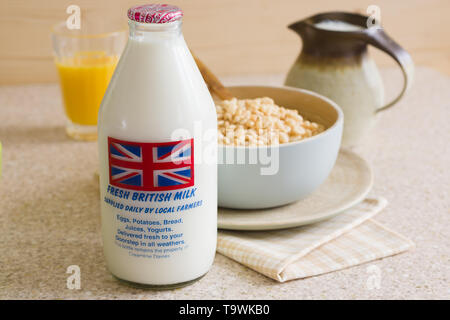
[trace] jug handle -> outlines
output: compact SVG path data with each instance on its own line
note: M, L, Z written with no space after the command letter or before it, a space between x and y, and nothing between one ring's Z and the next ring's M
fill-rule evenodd
M379 28L369 28L366 34L367 36L366 41L373 46L383 51L393 58L397 62L401 69L403 74L404 82L403 87L400 93L394 100L387 104L377 109L376 113L383 111L391 107L395 104L402 98L406 91L410 88L413 81L414 73L414 64L412 59L409 53L405 50L386 34L383 29Z

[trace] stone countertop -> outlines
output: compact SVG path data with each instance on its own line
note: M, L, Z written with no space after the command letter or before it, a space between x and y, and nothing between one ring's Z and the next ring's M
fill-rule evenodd
M377 126L363 144L354 150L369 161L374 168L375 181L372 193L386 197L390 205L375 219L413 240L417 247L413 251L325 275L280 284L217 253L213 267L205 277L188 287L166 291L149 291L131 288L116 281L106 269L103 257L100 232L99 195L93 175L97 165L96 143L75 142L66 137L64 130L64 117L58 85L0 86L0 139L3 144L3 174L0 184L0 299L7 299L205 299L347 299L384 298L389 299L450 298L450 206L449 199L450 169L450 78L430 69L418 68L414 86L407 96L395 107L381 114ZM225 79L227 84L282 84L282 76L254 76ZM68 290L66 268L72 264L81 267L81 290ZM369 290L366 283L370 275L367 271L369 265L377 265L381 271L380 288ZM382 70L388 92L393 92L401 80L396 70Z

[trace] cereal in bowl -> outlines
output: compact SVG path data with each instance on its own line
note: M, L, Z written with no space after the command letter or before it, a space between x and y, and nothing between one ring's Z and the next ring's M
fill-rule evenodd
M220 145L239 146L252 146L273 145L299 141L318 134L325 130L324 126L320 124L306 120L299 114L297 110L289 109L276 105L271 98L266 97L254 99L233 99L221 101L216 104L216 108L218 121L218 141Z

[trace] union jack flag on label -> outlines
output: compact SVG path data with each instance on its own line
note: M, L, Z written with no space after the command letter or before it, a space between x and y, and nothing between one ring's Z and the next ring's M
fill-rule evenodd
M180 189L190 187L194 185L194 141L191 139L160 143L145 143L125 141L108 137L109 171L109 180L111 185L126 189L146 191L162 191Z

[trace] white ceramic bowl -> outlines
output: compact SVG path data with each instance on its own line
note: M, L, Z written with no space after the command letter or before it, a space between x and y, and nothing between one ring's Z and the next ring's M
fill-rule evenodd
M237 86L229 88L236 98L247 98L270 97L280 106L298 110L300 114L309 120L320 123L326 127L325 131L313 137L297 142L282 144L272 150L273 157L260 147L243 147L219 146L218 185L218 198L219 206L223 207L241 209L257 209L281 206L304 198L320 186L326 179L334 166L340 146L343 127L343 113L336 103L316 93L301 89L286 87L258 86ZM250 152L258 157L257 162L249 163ZM267 172L275 174L261 175L262 167ZM238 155L240 151L241 163L238 163ZM261 158L261 154L267 156Z

